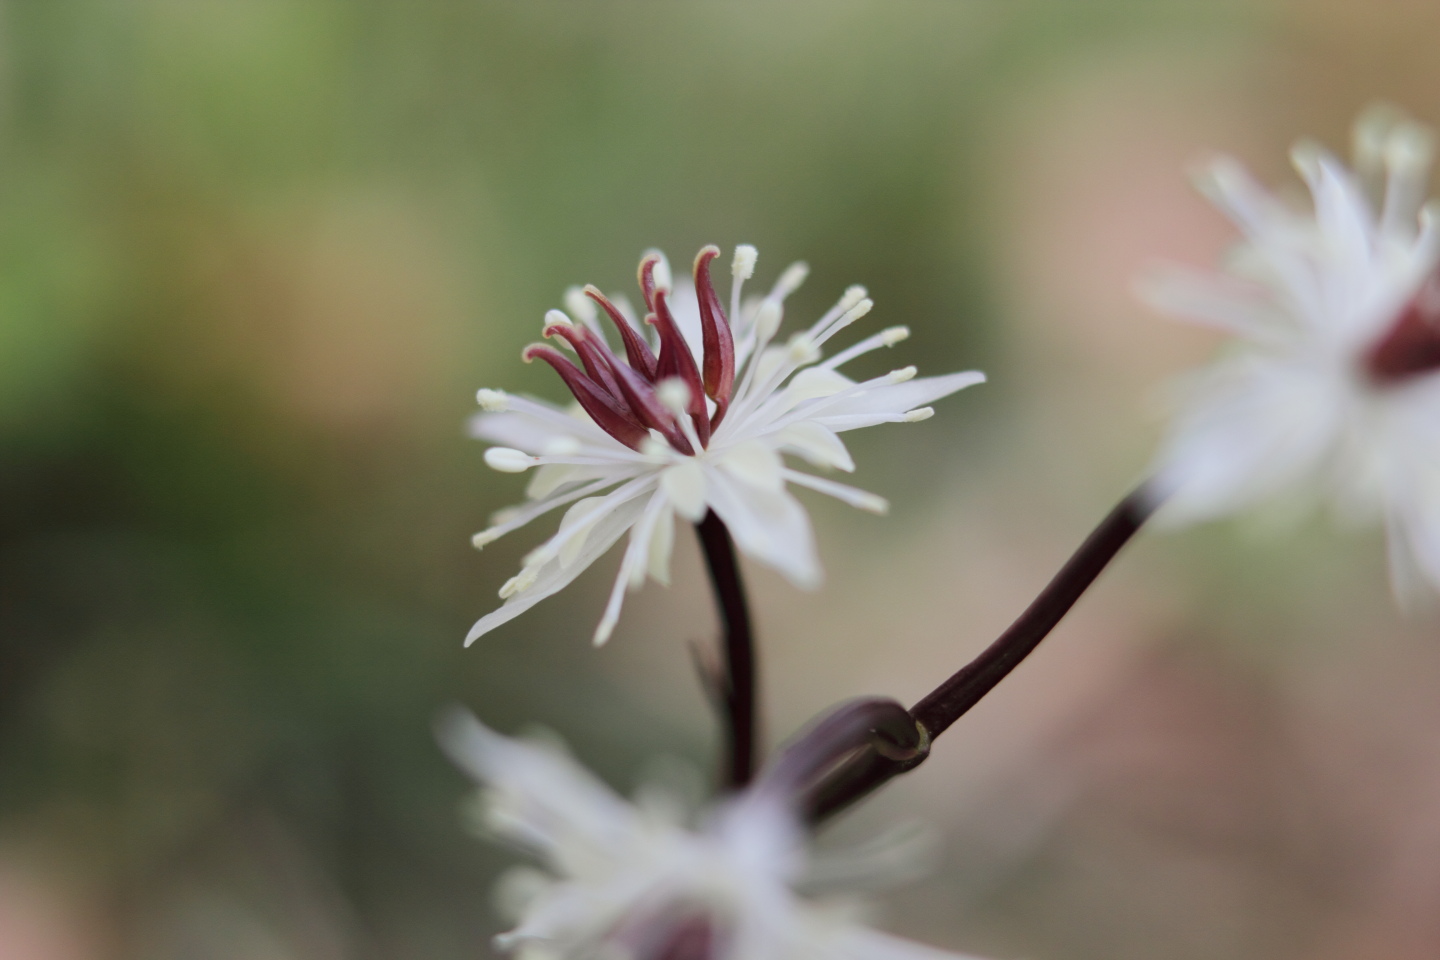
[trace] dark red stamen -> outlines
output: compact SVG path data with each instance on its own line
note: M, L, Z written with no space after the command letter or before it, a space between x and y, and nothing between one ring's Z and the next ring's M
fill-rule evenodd
M656 364L656 357L640 334L609 299L593 286L587 286L583 292L601 307L619 331L630 367L641 374L651 383L655 382Z
M676 451L686 455L693 455L694 448L680 429L672 412L661 403L654 387L633 369L617 360L611 360L611 367L620 389L630 409L645 426L658 430Z
M676 376L690 389L687 410L693 420L702 446L708 443L710 428L708 413L706 409L703 386L694 358L668 307L666 290L654 289L653 297L655 311L645 321L656 326L660 336L661 348L657 363L657 381Z
M1419 375L1440 369L1440 289L1434 277L1406 307L1386 334L1371 348L1364 361L1365 370L1376 384L1391 385Z
M733 335L710 276L710 262L721 254L719 248L709 244L698 253L694 263L694 279L701 323L703 350L703 379L706 394L715 401L717 408L712 427L719 422L728 406L734 379L735 368Z
M552 347L542 344L531 344L521 354L526 363L538 358L549 364L560 376L585 411L598 426L621 443L638 451L649 433L620 402Z
M638 270L638 280L647 311L654 312L654 296L656 289L656 283L654 279L654 270L661 260L660 254L652 253L642 258Z
M582 363L588 376L623 407L627 407L608 361L608 348L596 343L596 338L585 328L563 323L546 324L542 332L547 339L558 336L566 340L575 351Z

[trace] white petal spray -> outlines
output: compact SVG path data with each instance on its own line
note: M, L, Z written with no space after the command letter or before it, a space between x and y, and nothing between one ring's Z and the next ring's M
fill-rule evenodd
M705 816L699 830L686 827L679 806L660 797L632 806L553 744L515 740L496 733L458 709L440 725L441 742L455 763L483 786L483 825L487 832L537 858L544 871L521 867L502 877L497 898L514 913L519 925L496 938L496 947L523 960L591 960L614 957L653 960L966 960L958 955L880 933L855 921L853 901L806 899L796 893L797 886L827 879L824 874L853 875L856 861L828 871L808 854L803 831L783 801L759 786L722 802Z
M1300 143L1291 155L1312 196L1313 208L1299 211L1269 194L1235 160L1219 159L1202 175L1200 187L1240 229L1244 237L1220 276L1171 267L1142 284L1141 295L1168 314L1226 330L1239 339L1217 363L1180 386L1180 406L1157 460L1151 490L1167 501L1156 519L1177 524L1217 517L1271 497L1304 497L1319 491L1350 516L1381 516L1389 532L1392 582L1401 595L1425 580L1440 587L1440 239L1434 205L1423 205L1433 149L1431 133L1387 108L1375 108L1357 122L1354 170L1315 144Z
M758 258L754 246L740 245L734 254L728 318L709 275L718 247L704 247L694 261L694 288L673 288L667 260L656 251L642 257L638 276L647 314L641 324L621 298L610 299L595 288L572 289L565 299L569 312L549 311L543 333L570 349L578 364L549 344L528 346L523 358L551 364L576 399L573 410L487 388L476 395L483 411L471 422L472 435L498 445L486 451L486 463L501 473L533 470L526 504L497 513L492 526L473 537L477 549L559 507L567 507L556 534L527 556L520 572L501 588L502 606L473 625L466 645L565 587L628 531L629 541L594 640L604 644L617 624L625 592L640 587L647 577L666 584L676 516L697 523L712 509L731 532L740 550L776 569L803 589L817 587L822 577L807 513L787 489L792 483L881 514L889 507L880 496L789 466L786 454L822 469L855 469L839 433L887 422L916 422L934 415L928 404L985 379L975 371L918 379L913 365L858 383L839 371L850 360L907 338L906 327L891 327L824 359L822 349L831 338L872 310L865 289L853 286L814 324L777 343L786 297L802 283L808 270L802 263L787 268L766 296L746 301L741 296ZM606 339L607 324L621 344L623 360Z

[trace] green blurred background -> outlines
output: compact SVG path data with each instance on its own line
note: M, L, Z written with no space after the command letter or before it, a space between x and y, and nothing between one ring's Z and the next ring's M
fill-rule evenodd
M1344 149L1350 117L1375 97L1440 122L1440 15L1431 3L531 2L352 0L6 0L0 4L0 956L3 960L486 957L491 877L511 859L464 834L458 811L467 787L434 748L429 721L439 706L460 700L502 731L543 723L625 790L658 754L709 769L715 738L686 650L715 632L694 546L681 545L673 587L635 595L609 648L588 646L615 560L468 651L459 641L546 526L473 552L467 537L522 490L518 479L490 472L462 429L480 385L561 396L549 373L516 361L569 283L625 289L641 249L660 245L682 264L705 242L757 244L763 283L794 258L814 268L789 313L809 317L857 281L877 299L874 327L906 322L915 336L889 356L930 373L980 366L992 382L944 402L933 421L856 434L857 483L896 502L883 520L809 497L830 582L804 595L752 567L772 742L836 699L869 692L913 700L993 638L1146 465L1164 380L1208 355L1211 339L1151 317L1130 296L1130 279L1157 257L1211 263L1231 233L1187 188L1185 168L1208 148L1237 153L1269 180L1286 180L1285 147L1305 133ZM883 925L948 948L1007 958L1432 958L1440 945L1440 647L1432 614L1393 609L1378 535L1271 515L1176 535L1144 535L1034 659L942 740L931 763L837 826L838 843L919 816L945 840L931 884L891 895Z

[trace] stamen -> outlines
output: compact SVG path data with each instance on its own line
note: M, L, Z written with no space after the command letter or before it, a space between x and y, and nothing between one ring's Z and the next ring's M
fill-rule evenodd
M648 345L620 310L596 287L586 285L583 293L601 307L619 331L626 352L629 365L651 382L655 381L656 358Z
M617 362L612 369L621 390L632 411L637 415L643 425L660 432L674 449L685 455L694 455L695 449L678 427L675 418L671 416L663 397L657 395L657 390L634 370Z
M935 412L933 407L926 406L914 409L904 414L903 420L910 423L919 422L929 419L934 416Z
M706 395L715 401L717 409L714 421L718 423L728 406L733 386L735 367L734 342L728 319L724 313L710 276L710 261L719 256L719 247L711 245L702 249L695 259L693 272L701 323L703 351L703 382Z
M758 251L753 245L743 244L736 246L731 268L733 278L743 281L752 278L758 258Z
M558 336L568 342L580 358L589 377L596 382L618 402L622 396L613 374L608 348L603 346L584 327L576 327L566 319L564 323L552 323L546 326L543 332L547 338ZM550 311L563 317L558 311Z
M499 446L488 448L483 455L488 466L499 472L512 473L521 473L529 469L537 463L536 458L517 449Z
M626 446L637 450L649 433L616 399L578 369L554 348L541 344L533 344L522 351L522 358L528 363L538 358L548 363L560 376L583 409L600 428Z
M483 388L477 391L476 399L481 408L489 412L503 412L509 409L509 397L504 391L487 388Z

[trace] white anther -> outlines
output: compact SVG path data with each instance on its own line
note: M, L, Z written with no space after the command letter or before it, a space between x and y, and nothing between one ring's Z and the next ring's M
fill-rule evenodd
M1398 124L1391 129L1384 145L1384 155L1387 165L1393 169L1414 169L1428 166L1434 152L1434 136L1429 129L1417 123L1407 122Z
M801 262L796 262L787 267L777 282L771 295L783 299L803 284L808 275L809 269L808 264Z
M1327 155L1326 150L1314 141L1306 139L1298 141L1291 149L1290 154L1292 163L1299 172L1309 180L1319 175L1323 160Z
M512 473L518 473L526 471L535 465L535 458L519 450L506 447L491 447L485 451L484 458L487 464L493 469L499 472Z
M658 431L652 428L649 436L641 444L640 452L647 457L668 460L673 449Z
M857 304L867 296L868 292L864 286L858 285L852 285L846 290L839 303L839 306L842 312L850 310Z
M881 333L881 341L888 347L892 347L908 338L911 332L907 326L901 325L885 329Z
M573 437L567 436L557 436L546 442L543 447L543 453L547 456L562 457L573 456L581 450L581 443Z
M490 528L473 534L472 541L472 545L478 550L498 539L503 535L494 528Z
M918 371L916 366L912 365L890 372L886 377L887 382L891 384L896 384L905 382L914 378Z
M754 323L758 339L763 343L773 338L779 327L783 318L783 309L779 301L767 296L760 304L756 311Z
M859 302L847 310L845 315L847 319L843 322L847 325L867 315L874 308L874 301L867 298L862 298Z
M564 293L564 305L569 314L587 325L592 324L597 318L596 306L593 300L586 296L581 286L570 286Z
M788 342L786 347L788 359L793 363L800 364L815 363L820 357L820 352L811 337L802 332L797 332Z
M483 388L477 391L476 398L481 408L489 412L503 412L509 409L509 398L507 393L501 390Z
M875 494L862 491L856 494L850 502L857 508L871 513L883 515L889 512L890 504L885 498Z
M677 416L684 416L688 409L692 398L689 386L681 379L677 377L671 377L660 381L656 387L657 397L664 406Z
M752 245L746 244L739 244L735 249L731 270L732 276L741 280L749 280L753 275L758 257L758 249Z
M657 249L652 248L642 253L642 259L653 256L657 258L652 274L653 280L657 289L663 290L669 293L673 285L671 269L667 259L663 253Z
M935 413L934 408L928 406L915 409L908 412L904 415L904 422L911 423L923 421L933 417Z

